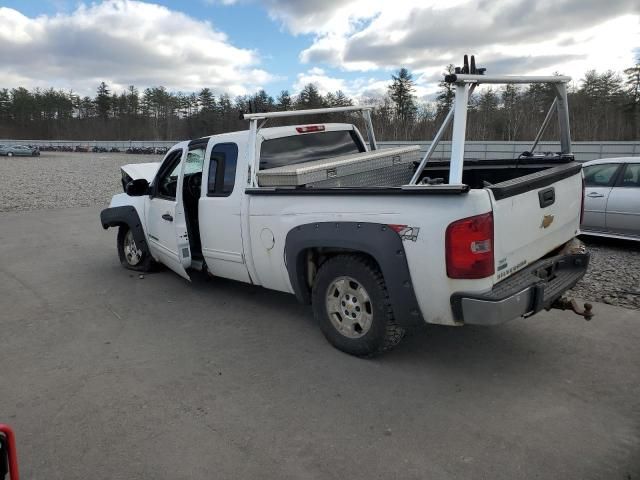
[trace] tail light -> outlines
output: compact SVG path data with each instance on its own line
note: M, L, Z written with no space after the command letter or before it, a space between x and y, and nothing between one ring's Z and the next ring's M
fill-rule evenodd
M458 279L476 279L483 278L493 275L495 271L493 245L493 214L488 213L462 219L452 223L447 227L445 241L447 275L451 278Z
M306 126L296 127L296 131L299 133L308 133L324 131L326 126L322 125L308 125Z
M585 181L583 176L582 178L582 194L581 203L580 220L580 224L582 225L584 217L585 201Z

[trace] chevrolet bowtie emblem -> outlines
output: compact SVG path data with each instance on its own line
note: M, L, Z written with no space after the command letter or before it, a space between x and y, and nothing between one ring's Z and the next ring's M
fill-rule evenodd
M541 223L541 228L545 228L549 227L554 220L554 215L544 215L544 216Z

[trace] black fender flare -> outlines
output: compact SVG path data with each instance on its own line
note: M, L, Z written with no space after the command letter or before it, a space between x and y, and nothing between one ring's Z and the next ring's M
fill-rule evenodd
M132 206L121 206L119 207L110 207L101 211L100 216L101 223L103 228L107 229L110 227L117 227L125 225L132 231L136 244L139 248L143 248L149 251L143 227L136 209Z
M424 323L423 319L413 287L402 239L399 234L384 224L361 222L319 222L309 224L299 225L288 232L285 242L285 261L290 281L298 300L307 304L311 302L310 290L307 284L306 251L311 248L336 248L365 253L377 262L383 274L396 320L404 328L413 328Z

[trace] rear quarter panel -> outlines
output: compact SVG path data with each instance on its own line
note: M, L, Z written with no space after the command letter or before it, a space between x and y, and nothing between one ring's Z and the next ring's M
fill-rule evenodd
M451 313L450 296L452 292L461 290L484 291L491 288L493 281L491 277L480 280L452 280L447 277L445 261L445 229L452 221L491 211L491 205L488 192L481 190L473 190L466 194L448 195L348 196L344 195L326 196L304 195L250 195L250 236L251 248L257 276L256 282L267 288L293 293L284 259L285 242L287 233L296 226L310 223L333 221L366 222L386 224L403 224L420 228L416 241L407 240L403 242L414 289L425 321L430 323L455 324ZM269 249L271 237L273 235L273 247Z

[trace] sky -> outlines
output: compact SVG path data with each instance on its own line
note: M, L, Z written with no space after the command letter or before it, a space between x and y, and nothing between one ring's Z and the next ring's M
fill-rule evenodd
M193 92L207 86L217 94L243 95L263 88L274 96L284 89L295 95L306 83L315 83L322 93L339 90L357 99L385 94L391 75L401 67L409 68L416 82L416 94L421 98L431 98L447 64L460 65L463 53L475 54L478 65L495 74L568 74L578 83L588 69L620 71L635 64L640 54L640 0L243 0L143 1L112 0L85 2L58 0L0 0L0 87L58 88L91 95L102 80L116 93L133 84L139 88L163 85L172 91Z

